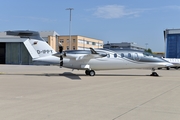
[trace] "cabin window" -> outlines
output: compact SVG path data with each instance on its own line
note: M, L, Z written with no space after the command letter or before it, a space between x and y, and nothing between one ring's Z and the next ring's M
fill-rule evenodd
M114 57L115 58L117 58L117 54L115 52Z
M121 53L121 57L124 57L124 53Z
M128 53L128 57L131 58L131 53Z

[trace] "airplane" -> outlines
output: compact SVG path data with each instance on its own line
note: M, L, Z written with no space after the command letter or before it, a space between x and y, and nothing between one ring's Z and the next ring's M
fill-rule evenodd
M180 59L176 58L161 58L173 64L173 66L167 67L165 68L168 70L170 70L170 68L174 68L178 70L180 67ZM157 69L161 69L163 68L159 68Z
M114 50L104 49L96 49L90 48L87 50L69 50L63 51L63 47L60 43L59 48L59 52L56 52L45 40L41 38L38 32L30 34L26 30L25 32L15 31L18 33L14 33L10 31L8 35L17 35L15 36L23 35L23 38L27 38L28 39L23 42L29 52L32 58L33 63L34 62L46 62L44 63L59 65L60 67L71 68L69 69L85 70L85 74L91 76L95 76L95 71L102 70L109 70L130 69L143 69L147 68L152 70L152 74L149 76L160 76L154 71L160 67L168 67L173 65L167 61L166 61L151 54L146 52L135 50L124 50L118 49Z

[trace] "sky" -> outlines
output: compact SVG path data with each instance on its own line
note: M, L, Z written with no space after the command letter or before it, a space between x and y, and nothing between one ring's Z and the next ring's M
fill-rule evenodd
M103 40L105 44L109 41L110 43L131 42L135 43L139 46L146 48L150 48L154 52L164 52L164 40L163 31L166 29L180 29L180 0L0 0L0 32L11 30L23 30L46 31L55 31L61 35L69 35L69 25L70 11L66 8L73 8L71 16L72 17L71 26L71 35L80 35L88 37Z

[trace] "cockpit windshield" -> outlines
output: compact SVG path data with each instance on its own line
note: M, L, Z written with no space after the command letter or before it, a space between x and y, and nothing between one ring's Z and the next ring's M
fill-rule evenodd
M147 52L143 52L144 57L148 57L146 56L151 57L156 57L156 56L152 54Z

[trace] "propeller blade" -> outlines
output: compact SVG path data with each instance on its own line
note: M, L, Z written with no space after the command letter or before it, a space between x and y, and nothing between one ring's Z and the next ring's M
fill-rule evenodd
M59 41L59 46L60 58L60 67L64 66L63 65L63 57L62 53L63 51L63 47L61 43Z
M63 61L60 62L60 67L64 66L63 65Z
M63 49L63 47L61 43L59 43L59 52L62 53Z

